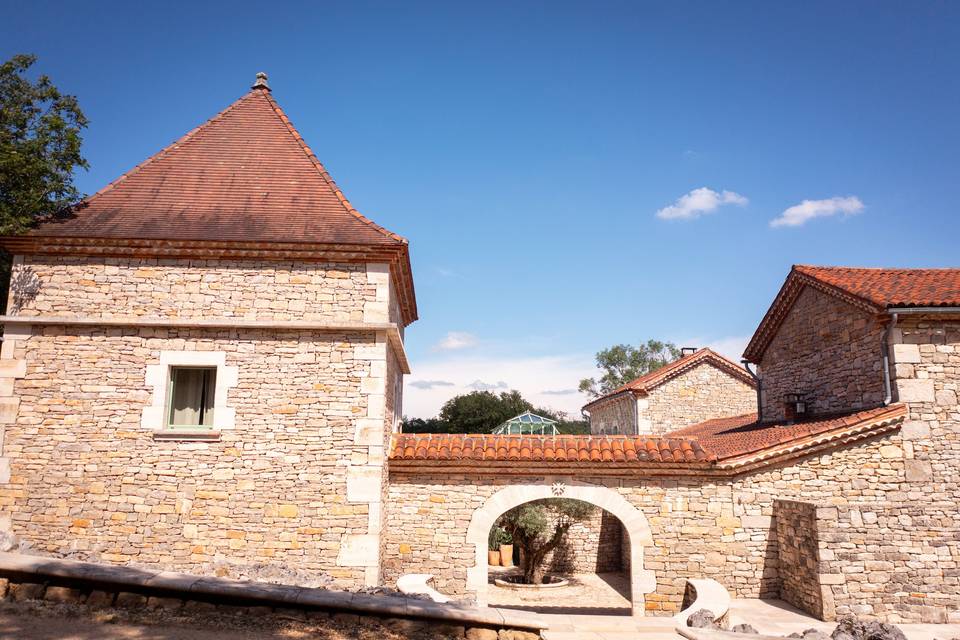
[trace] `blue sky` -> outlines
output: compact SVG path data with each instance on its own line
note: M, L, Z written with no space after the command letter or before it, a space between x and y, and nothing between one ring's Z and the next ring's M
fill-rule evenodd
M421 319L407 330L413 373L407 380L406 413L428 417L449 396L475 387L518 388L534 401L573 412L584 400L571 390L591 371L593 353L610 344L660 338L688 345L713 345L736 358L793 263L875 266L957 266L960 122L960 3L581 2L393 3L141 3L25 3L6 0L0 30L0 57L26 51L40 55L38 69L78 98L91 121L83 147L92 169L77 176L82 191L92 192L243 95L258 70L268 71L274 95L360 212L410 240Z

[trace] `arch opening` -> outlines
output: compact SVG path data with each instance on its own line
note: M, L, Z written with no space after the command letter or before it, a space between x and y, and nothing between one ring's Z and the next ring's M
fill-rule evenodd
M621 524L623 532L623 565L627 571L632 615L637 616L645 614L645 594L654 591L656 585L653 572L643 569L643 548L653 544L649 525L643 513L631 504L617 492L607 487L585 483L566 478L551 478L540 483L520 484L505 487L489 498L484 505L474 512L468 531L467 542L474 549L474 565L467 570L467 589L475 595L479 604L484 607L490 604L488 548L489 533L500 516L511 509L529 502L560 497L576 500L587 503L606 513Z

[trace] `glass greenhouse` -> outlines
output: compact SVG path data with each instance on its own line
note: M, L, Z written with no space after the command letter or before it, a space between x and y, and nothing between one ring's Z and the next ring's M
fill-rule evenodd
M534 414L530 412L526 412L508 420L494 429L492 433L504 435L509 434L527 434L550 435L558 435L557 425L557 421Z

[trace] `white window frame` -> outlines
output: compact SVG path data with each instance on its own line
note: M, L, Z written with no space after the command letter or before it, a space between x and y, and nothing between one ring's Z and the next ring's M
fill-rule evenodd
M220 431L235 429L235 409L227 405L228 389L237 386L239 367L226 365L226 353L215 351L161 351L159 355L159 363L146 366L145 382L147 387L152 389L152 402L142 410L141 427L159 434L175 437L196 434L217 435ZM214 395L213 423L192 428L178 427L172 430L167 423L169 406L168 399L170 374L173 367L199 367L216 368L216 377Z

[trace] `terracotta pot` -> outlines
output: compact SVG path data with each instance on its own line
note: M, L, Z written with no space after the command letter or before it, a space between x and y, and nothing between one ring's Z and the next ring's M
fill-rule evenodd
M500 557L501 565L505 567L509 567L513 566L513 544L501 544L500 547Z
M491 566L500 566L500 552L495 550L488 550L488 564Z

